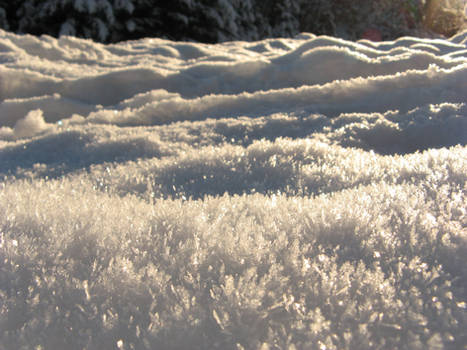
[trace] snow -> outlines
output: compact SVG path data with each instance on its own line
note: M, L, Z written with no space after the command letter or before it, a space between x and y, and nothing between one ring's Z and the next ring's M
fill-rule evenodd
M175 349L459 349L467 346L467 107L467 31L445 40L404 37L391 42L349 41L304 33L292 39L269 39L257 42L229 42L213 45L150 38L110 45L64 36L58 39L0 32L0 349L29 349Z

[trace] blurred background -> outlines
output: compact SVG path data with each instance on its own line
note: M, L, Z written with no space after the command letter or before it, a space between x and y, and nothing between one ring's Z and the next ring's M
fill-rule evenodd
M377 41L394 39L407 35L423 37L448 37L467 27L466 0L169 0L0 0L0 28L17 33L46 34L53 36L70 35L106 43L150 37L156 37L178 40L214 43L232 40L257 40L270 37L291 37L301 32L309 32L319 35L329 35L351 40L366 39Z

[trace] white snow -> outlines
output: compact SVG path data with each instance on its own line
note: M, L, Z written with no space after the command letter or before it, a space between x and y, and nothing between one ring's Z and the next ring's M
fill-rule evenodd
M444 41L405 37L391 42L348 41L304 33L292 39L270 39L257 42L229 42L213 45L171 41L153 38L107 45L65 36L58 39L0 32L0 349L439 349L462 349L467 342L467 31Z

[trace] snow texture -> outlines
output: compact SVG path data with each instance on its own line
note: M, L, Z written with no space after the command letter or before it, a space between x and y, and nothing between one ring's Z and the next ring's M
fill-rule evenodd
M464 349L467 345L467 57L467 31L445 40L404 37L392 42L349 41L306 33L290 39L271 39L255 42L229 42L213 45L149 39L106 45L66 36L58 39L0 32L0 349Z

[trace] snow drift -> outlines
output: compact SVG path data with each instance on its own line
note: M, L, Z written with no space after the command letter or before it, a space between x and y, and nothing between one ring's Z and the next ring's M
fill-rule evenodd
M467 346L467 117L467 31L445 41L404 37L392 42L352 41L302 34L292 39L270 39L258 42L234 42L212 45L151 39L105 45L68 37L61 38L22 36L0 31L0 349L435 349L459 349Z

